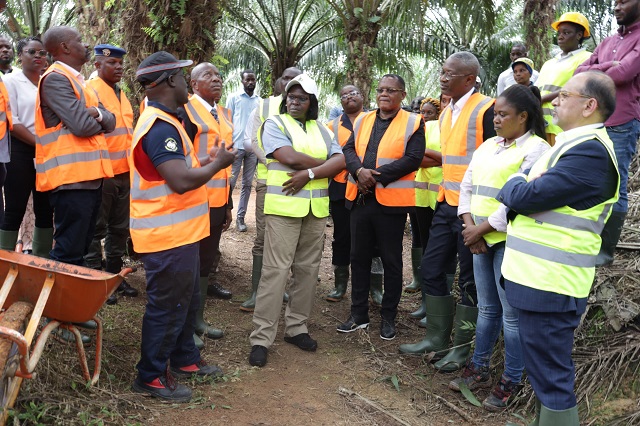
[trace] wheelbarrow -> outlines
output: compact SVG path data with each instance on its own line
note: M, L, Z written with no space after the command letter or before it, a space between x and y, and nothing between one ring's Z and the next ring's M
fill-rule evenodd
M0 388L0 402L2 409L0 416L0 425L4 425L10 408L14 405L23 379L33 378L35 369L49 336L58 328L65 328L73 333L84 380L92 385L96 384L100 376L103 326L96 314L106 300L117 288L131 268L124 269L118 275L10 251L0 250L0 280L4 280L0 292ZM80 323L93 320L97 323L94 374L90 374L80 332L73 323ZM43 316L50 320L42 329L35 344L30 347Z

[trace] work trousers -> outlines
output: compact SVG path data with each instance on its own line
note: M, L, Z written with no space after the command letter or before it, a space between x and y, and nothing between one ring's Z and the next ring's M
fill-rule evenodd
M137 365L139 381L149 383L164 373L169 361L173 367L184 367L200 361L200 352L195 346L193 338L195 319L200 302L200 297L198 273L199 269L199 243L195 243L159 252L140 254L144 266L147 284L146 288L147 300L142 326L141 357Z
M6 164L7 174L4 187L5 207L4 220L0 229L8 231L18 231L24 218L30 194L33 194L33 205L35 217L35 226L39 228L53 228L53 209L49 200L49 192L40 192L35 190L36 174L33 159L35 151L31 151L20 149L14 149L11 155L11 162ZM15 143L25 144L22 142L16 142L12 141L12 149Z
M257 164L257 156L252 152L248 152L243 149L239 149L235 160L232 166L232 174L230 184L231 190L234 190L242 166L242 179L240 197L238 204L236 217L240 219L244 219L246 212L251 192L252 182L254 177Z
M76 189L52 191L49 196L51 205L54 211L54 223L55 227L54 236L55 245L49 254L51 259L80 266L84 264L84 257L87 253L95 232L95 227L100 208L102 197L102 186L96 189Z
M220 207L211 207L209 211L210 225L210 235L201 240L199 251L200 260L199 277L208 277L210 272L215 272L214 265L216 269L220 260L219 252L219 246L223 227L226 217L227 206L226 204Z
M256 234L252 251L252 256L262 256L264 247L265 224L264 203L267 188L266 183L261 182L257 182L256 185L255 213L256 225Z
M129 171L103 180L101 208L96 223L95 232L85 260L86 266L95 269L101 269L102 263L102 247L101 240L105 239L104 249L106 261L106 271L112 273L118 273L122 268L123 263L122 259L126 251L126 245L129 234L129 208L130 182Z
M327 218L317 218L310 211L307 216L299 218L270 215L265 215L265 246L262 273L259 283L253 319L254 329L250 337L251 345L270 347L275 340L286 284L293 264L293 282L288 291L289 299L285 311L285 336L293 336L308 332L307 324L313 305L318 274L323 248L326 222Z
M429 234L428 244L421 261L422 280L423 290L430 296L446 296L450 294L446 280L446 274L451 272L451 265L455 263L456 253L460 264L460 270L458 283L462 297L461 303L466 306L477 306L477 299L473 273L473 259L469 248L464 245L462 234L462 221L457 214L458 207L450 205L445 201L437 204Z
M620 178L619 198L613 207L613 211L626 213L628 209L628 196L627 191L630 163L636 151L638 140L640 136L640 122L637 118L626 123L616 126L608 126L606 129L608 135L613 143L617 161Z
M350 262L351 236L350 221L350 210L345 207L345 198L338 200L332 200L330 203L331 207L330 211L333 222L332 260L332 265L339 266L348 266Z
M407 213L385 213L382 206L373 198L369 198L363 203L353 205L350 217L351 239L351 269L352 297L351 314L359 323L368 320L368 301L370 285L371 263L374 256L379 253L384 269L384 293L380 312L382 317L387 320L392 321L396 318L398 305L402 292L402 245Z

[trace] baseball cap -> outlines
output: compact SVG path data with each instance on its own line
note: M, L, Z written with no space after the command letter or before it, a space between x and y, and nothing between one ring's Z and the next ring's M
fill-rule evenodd
M521 63L526 66L528 70L531 74L533 73L534 65L533 61L531 59L524 57L516 59L512 64L511 67L513 69L517 63Z
M312 79L308 75L303 73L297 76L288 82L284 91L288 93L291 88L296 85L300 85L305 92L314 96L318 97L318 90L316 82Z
M136 72L136 80L145 86L146 89L153 88L175 73L181 68L189 66L193 64L193 60L179 60L169 53L165 51L160 51L151 55L141 62Z

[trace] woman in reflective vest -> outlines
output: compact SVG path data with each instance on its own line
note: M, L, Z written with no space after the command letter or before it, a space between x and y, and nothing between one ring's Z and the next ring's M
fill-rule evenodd
M252 347L249 359L251 365L260 367L266 365L268 349L275 340L284 292L290 270L293 264L294 278L285 314L285 341L307 351L315 351L318 343L309 336L307 322L312 308L319 266L322 253L326 220L329 213L328 179L344 168L344 158L330 131L316 120L318 112L317 87L314 81L305 74L301 74L290 81L285 89L286 95L280 109L281 113L266 120L259 134L268 161L267 190L265 197L265 235L263 267L258 289L253 318L254 330L249 337Z
M473 356L467 363L461 377L452 381L448 387L459 392L462 382L470 389L491 386L489 368L493 349L504 323L505 359L504 373L494 390L483 402L484 407L492 411L502 410L506 407L509 397L519 390L524 364L519 336L517 311L508 304L504 290L500 284L502 259L504 255L507 223L505 206L495 199L499 191L511 175L529 169L543 153L550 148L545 139L545 131L538 88L515 85L508 88L497 98L494 108L494 125L498 136L485 141L475 152L462 182L458 212L465 224L463 232L464 243L470 248L473 255L474 276L477 290L479 312L476 329L476 343Z

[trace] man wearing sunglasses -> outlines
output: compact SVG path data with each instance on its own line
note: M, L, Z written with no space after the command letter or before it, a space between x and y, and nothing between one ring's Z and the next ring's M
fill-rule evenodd
M564 131L557 135L555 146L538 159L527 175L515 174L506 183L496 198L511 209L505 252L502 267L508 303L518 310L520 339L527 373L537 399L537 418L533 424L579 426L578 411L574 392L575 372L571 356L575 331L586 308L587 300L594 279L596 262L601 240L600 234L618 196L617 191L620 179L613 144L603 124L612 114L616 105L615 82L603 72L590 71L573 76L553 100L553 121Z
M346 167L349 173L346 190L346 207L350 209L352 293L351 313L348 319L337 327L338 332L347 333L367 328L369 324L368 299L370 288L370 273L374 251L377 246L384 268L384 292L381 309L380 338L391 341L396 335L395 321L402 290L402 243L407 214L415 207L415 192L414 185L415 173L421 163L425 148L424 124L420 115L401 109L402 102L406 96L404 80L399 75L389 74L381 78L376 89L378 109L367 113L355 120L352 133L343 149L345 155Z
M92 51L82 40L76 29L64 26L51 27L43 36L43 45L55 61L44 74L40 80L36 102L35 126L36 138L36 190L41 191L50 191L50 202L54 209L55 244L50 253L52 259L76 265L82 265L93 236L102 198L102 179L113 177L113 171L104 134L115 130L116 117L100 103L95 91L87 88L81 72L82 66L90 59Z

